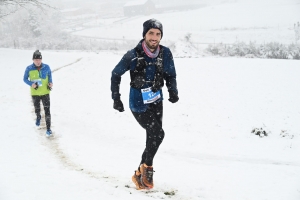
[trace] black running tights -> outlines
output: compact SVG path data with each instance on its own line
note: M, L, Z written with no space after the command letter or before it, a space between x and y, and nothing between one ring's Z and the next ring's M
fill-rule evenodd
M45 113L45 118L47 129L47 130L50 129L51 125L51 121L50 106L50 97L48 93L47 95L37 96L32 96L33 103L34 105L35 111L37 118L41 118L40 109L41 111L40 105L40 101L42 101Z
M162 101L161 102L155 103L150 104L148 109L144 112L139 113L135 112L132 112L135 118L138 122L146 131L146 147L142 155L142 159L140 164L144 163L149 166L152 166L154 157L158 149L164 138L164 131L162 128L163 105Z

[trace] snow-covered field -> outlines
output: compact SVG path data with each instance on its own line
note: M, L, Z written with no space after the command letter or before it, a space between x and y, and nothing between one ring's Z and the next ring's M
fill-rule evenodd
M70 199L76 200L87 199L192 199L223 200L300 200L300 107L299 60L273 60L234 58L174 58L178 76L179 102L174 104L164 100L164 128L166 135L154 161L154 173L155 189L148 191L135 191L131 177L139 162L144 147L145 135L144 130L137 124L128 107L129 73L125 74L122 80L121 91L125 112L121 113L113 109L110 91L110 72L125 52L102 52L98 53L42 51L43 61L51 66L53 73L54 88L51 94L51 108L54 137L49 139L44 136L45 128L37 129L28 86L22 80L25 68L31 61L33 51L5 49L0 49L0 122L0 200L29 199L61 200ZM270 134L262 138L251 133L252 128L262 128ZM280 136L283 130L285 137Z
M35 127L35 117L28 86L22 80L25 69L32 61L33 50L0 49L0 200L28 199L32 200L101 199L165 199L246 200L300 200L300 94L299 73L300 60L284 60L204 57L200 58L175 58L180 101L176 105L164 100L164 116L163 123L166 136L154 160L154 176L155 188L150 191L136 191L130 177L139 164L141 154L144 148L145 134L132 115L128 107L129 83L129 72L123 76L121 88L122 99L125 106L125 112L120 113L112 108L110 85L111 71L125 52L113 52L41 51L43 55L43 62L49 64L53 71L54 88L51 94L51 105L53 138L45 138L45 123L39 128ZM300 20L300 4L298 0L233 0L222 4L213 4L201 9L177 13L173 12L125 19L99 19L95 22L86 22L101 25L97 28L76 32L77 35L139 41L142 36L142 23L149 18L157 18L164 24L163 44L174 40L182 51L186 47L179 41L190 32L193 42L212 43L231 43L236 41L276 42L288 44L294 42L293 24ZM268 133L267 137L260 137L250 132L256 128L261 128ZM165 97L169 96L164 88ZM189 48L189 55L193 54Z
M122 39L129 40L137 40L142 37L142 23L150 18L155 18L161 21L164 27L164 41L168 41L177 42L179 38L182 38L189 33L191 33L193 42L200 43L233 43L237 41L242 41L248 43L251 41L259 44L263 44L269 42L278 42L288 44L295 42L295 34L293 28L294 23L300 22L300 2L297 0L234 0L230 1L223 1L223 3L214 4L207 0L207 6L199 9L179 12L172 12L147 16L136 16L132 18L96 19L85 24L90 26L94 24L95 28L92 28L76 32L73 34L98 38Z

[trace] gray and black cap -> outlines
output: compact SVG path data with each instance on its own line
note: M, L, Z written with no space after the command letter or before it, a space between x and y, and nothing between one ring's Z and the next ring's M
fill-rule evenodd
M33 59L42 59L41 51L40 53L39 50L36 50L33 54Z
M143 24L143 38L144 38L147 32L152 28L159 29L161 32L161 38L163 35L163 27L161 22L155 19L150 19L146 21Z

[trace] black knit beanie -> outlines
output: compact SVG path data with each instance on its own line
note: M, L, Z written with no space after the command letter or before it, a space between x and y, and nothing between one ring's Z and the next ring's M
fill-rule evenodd
M36 50L33 54L33 59L42 59L41 51L40 53L39 50Z
M161 22L155 19L150 19L146 21L143 24L143 38L144 38L147 32L152 28L159 29L161 32L161 39L163 35L163 27Z

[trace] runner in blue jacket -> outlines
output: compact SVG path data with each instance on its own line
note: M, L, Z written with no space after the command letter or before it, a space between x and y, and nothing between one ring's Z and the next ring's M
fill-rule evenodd
M36 126L40 126L41 116L40 100L41 101L42 101L45 113L45 118L47 130L46 133L47 137L52 135L51 126L50 102L50 91L53 86L52 75L49 65L42 63L42 55L40 51L36 50L33 54L33 64L29 65L26 69L24 74L23 81L30 87L32 99L34 105L36 116L37 116L36 121Z
M111 84L112 98L114 101L113 108L122 113L124 110L123 104L120 98L121 94L119 92L121 77L126 71L130 71L131 82L129 101L131 111L137 121L146 131L146 147L142 155L142 158L138 168L132 177L132 180L136 186L137 189L149 189L153 188L153 159L164 137L164 131L162 127L163 105L163 98L162 89L165 80L168 89L170 102L175 103L179 100L176 79L176 72L172 54L169 48L159 45L161 39L163 35L163 26L157 19L151 19L143 22L143 38L134 49L127 52L113 70L111 78Z

